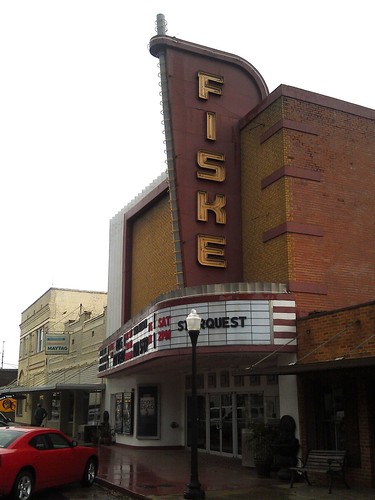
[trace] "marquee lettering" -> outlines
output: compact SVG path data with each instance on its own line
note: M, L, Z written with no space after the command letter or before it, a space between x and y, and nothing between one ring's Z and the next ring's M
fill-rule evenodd
M221 316L219 317L210 317L201 320L201 330L208 329L234 328L244 328L247 317L245 316L241 316L225 317ZM177 322L178 327L178 331L187 330L186 320L181 320Z

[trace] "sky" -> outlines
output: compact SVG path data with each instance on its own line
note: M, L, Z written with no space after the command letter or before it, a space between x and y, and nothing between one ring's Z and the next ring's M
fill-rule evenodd
M61 0L0 0L0 217L1 229L0 265L2 317L0 334L1 368L17 368L21 313L51 287L101 291L107 291L109 220L166 169L160 95L158 60L148 52L149 39L155 35L156 14L164 13L167 23L167 35L235 54L247 60L261 73L271 92L282 83L375 109L375 73L373 59L374 44L372 6L367 0L286 0L213 2L166 0Z

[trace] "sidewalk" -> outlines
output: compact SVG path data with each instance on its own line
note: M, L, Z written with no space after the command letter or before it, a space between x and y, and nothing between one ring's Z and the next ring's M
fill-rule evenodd
M171 450L135 449L119 445L101 446L99 448L99 456L100 464L97 478L97 482L134 498L143 499L166 500L175 500L182 499L186 486L190 479L190 452L185 450ZM211 500L227 499L232 500L326 500L375 499L375 489L354 488L349 490L338 481L333 484L332 494L328 494L328 486L309 486L303 482L296 483L291 490L288 483L282 482L274 475L266 479L258 478L253 469L242 466L240 460L203 453L199 453L198 458L199 480L205 493L206 499Z

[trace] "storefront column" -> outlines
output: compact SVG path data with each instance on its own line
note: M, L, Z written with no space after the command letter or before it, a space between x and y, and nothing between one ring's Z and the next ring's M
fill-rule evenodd
M297 380L296 375L279 375L279 385L280 407L280 418L285 415L289 415L293 417L295 421L296 425L296 438L300 439L299 413L298 408Z

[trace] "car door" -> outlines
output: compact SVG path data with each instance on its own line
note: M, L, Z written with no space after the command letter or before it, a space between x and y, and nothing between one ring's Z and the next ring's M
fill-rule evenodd
M37 489L55 486L58 482L60 473L58 465L58 458L52 449L50 441L46 433L34 436L30 441L29 444L33 449L33 453L32 451L33 458L32 462L36 472L36 487Z
M53 472L56 482L55 484L65 484L76 481L81 479L82 473L82 464L77 462L77 455L74 447L72 447L71 443L63 434L52 432L48 434L51 445L51 468L53 468Z

